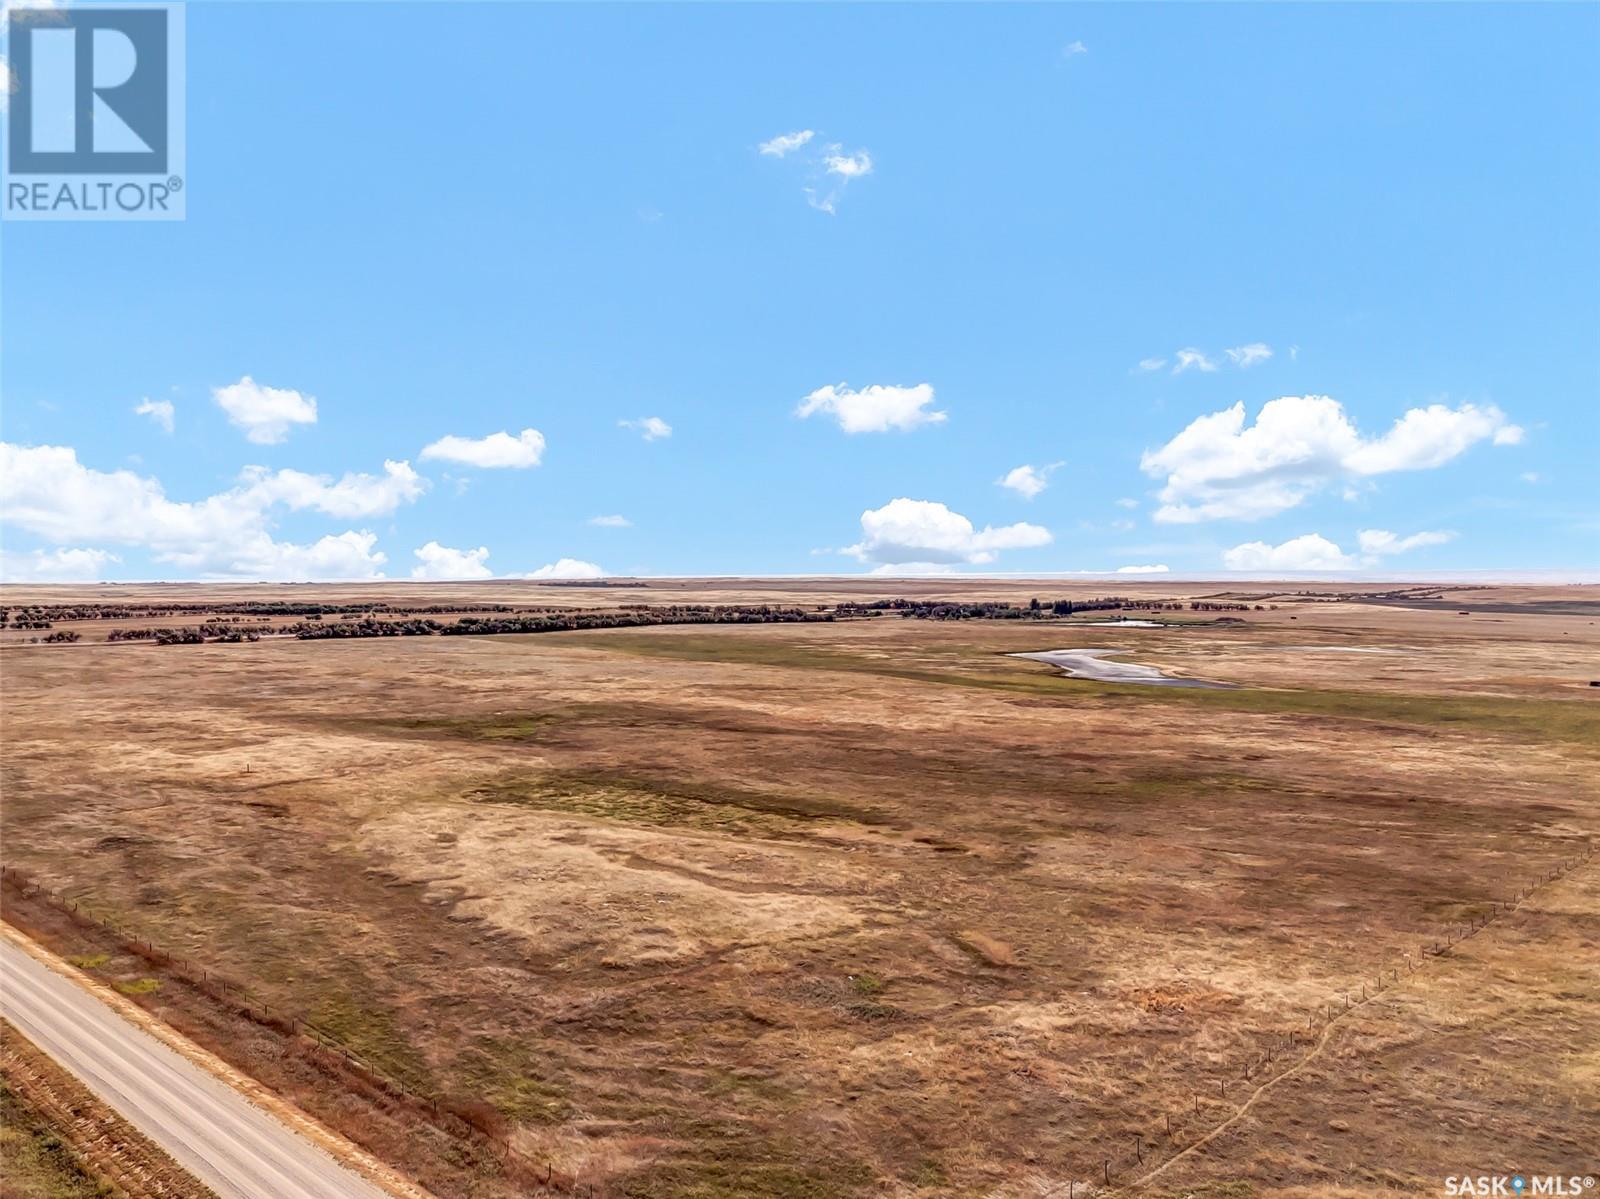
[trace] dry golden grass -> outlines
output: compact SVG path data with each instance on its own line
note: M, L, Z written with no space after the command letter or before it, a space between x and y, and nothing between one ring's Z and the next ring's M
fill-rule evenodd
M1326 1004L1539 876L1600 831L1600 641L1595 589L1472 589L1436 609L1317 599L1254 586L1243 626L1184 613L1185 628L1144 629L900 620L509 636L198 646L26 646L4 650L5 857L332 1028L400 1078L495 1105L525 1148L614 1196L1042 1195L1100 1177L1109 1157L1123 1185L1136 1178L1132 1134L1144 1131L1145 1171L1224 1120L1246 1093L1242 1067ZM1153 1194L1331 1194L1389 1185L1437 1193L1446 1175L1507 1166L1562 1173L1600 1139L1596 859L1337 1024L1315 1055L1218 1138L1146 1184ZM902 594L995 598L1105 593L1103 585L698 581L648 588L693 602L812 602ZM1242 685L1223 692L1076 683L1008 652L1073 646L1126 647L1135 660ZM637 590L484 584L421 591L437 602L667 603ZM264 588L268 598L419 595L390 588ZM1172 597L1219 593L1223 586L1133 583L1116 591Z

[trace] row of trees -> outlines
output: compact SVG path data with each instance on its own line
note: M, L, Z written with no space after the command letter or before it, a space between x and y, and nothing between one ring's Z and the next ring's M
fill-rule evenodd
M202 602L184 603L60 604L13 607L0 610L0 628L9 623L14 627L50 627L23 623L27 621L75 621L148 619L177 616L198 616L213 621L230 617L277 618L339 615L362 616L376 614L405 615L448 615L473 612L513 612L525 609L503 604L400 606L383 603L340 604L288 601L241 601L222 604Z

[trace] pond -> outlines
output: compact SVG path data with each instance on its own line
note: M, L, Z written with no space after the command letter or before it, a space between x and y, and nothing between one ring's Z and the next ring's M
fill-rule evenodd
M1089 648L1085 649L1065 649L1024 653L1014 653L1009 656L1044 662L1060 669L1069 677L1105 682L1193 688L1226 689L1233 685L1204 680L1169 676L1156 667L1107 660L1109 656L1130 652L1125 650L1108 648Z

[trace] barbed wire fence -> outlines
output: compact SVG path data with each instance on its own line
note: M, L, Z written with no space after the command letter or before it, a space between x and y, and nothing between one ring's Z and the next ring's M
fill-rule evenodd
M1076 1199L1080 1195L1106 1195L1139 1182L1207 1142L1243 1111L1251 1097L1307 1062L1335 1024L1415 974L1431 958L1438 958L1520 907L1535 892L1563 878L1594 858L1594 844L1585 841L1577 853L1562 858L1507 899L1490 899L1488 912L1451 924L1400 959L1401 965L1383 967L1307 1013L1306 1027L1277 1035L1218 1080L1216 1096L1191 1092L1192 1105L1162 1113L1159 1124L1131 1132L1129 1149L1117 1156L1102 1155L1097 1169L1037 1194L1037 1199ZM543 1188L570 1192L592 1199L594 1186L555 1172L549 1159L537 1159L517 1149L509 1137L470 1110L391 1076L340 1040L334 1032L280 1006L277 1011L240 984L185 957L166 952L103 914L42 884L18 867L0 865L0 885L25 898L42 898L79 924L109 934L126 950L163 969L247 1019L305 1043L390 1098L407 1103L444 1133L482 1141L505 1167ZM1222 1118L1195 1130L1186 1118L1214 1110L1217 1103L1227 1109ZM1239 1103L1229 1104L1229 1081L1235 1082ZM1120 1183L1116 1179L1146 1167L1146 1174ZM1269 1076L1270 1066L1294 1058Z
M534 1157L515 1147L510 1137L471 1105L460 1103L395 1077L343 1042L336 1032L280 1004L276 1007L221 973L181 955L168 952L110 916L43 883L18 867L0 864L0 887L23 899L41 899L79 925L115 939L118 946L172 976L246 1020L294 1040L330 1065L364 1085L370 1100L402 1104L448 1136L480 1143L489 1150L507 1173L544 1189L570 1192L588 1199L595 1194L594 1186L557 1171L550 1159Z

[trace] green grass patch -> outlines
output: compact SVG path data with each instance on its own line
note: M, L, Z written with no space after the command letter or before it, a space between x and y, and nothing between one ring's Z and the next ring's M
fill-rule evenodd
M109 954L103 953L96 954L70 955L65 959L72 965L83 970L91 970L103 966L109 959Z
M1234 1180L1213 1180L1175 1189L1165 1189L1155 1194L1152 1199L1252 1199L1256 1192L1254 1184L1247 1180L1238 1179Z
M478 784L465 791L465 798L478 802L512 804L623 822L771 837L800 836L806 826L819 822L887 823L881 816L827 798L681 781L666 782L606 771L543 774L508 773Z
M433 1078L424 1060L401 1030L390 1012L359 999L348 990L328 989L311 1000L309 1021L348 1048L367 1063L393 1078L428 1093L435 1091Z
M885 989L886 984L882 978L875 974L868 972L864 972L852 976L850 980L852 989L858 994L866 996L871 996L879 994Z
M124 980L114 981L113 985L116 990L124 995L133 996L150 994L159 990L162 984L158 979L150 977L144 977L132 980Z
M687 1144L680 1156L651 1166L623 1182L618 1192L627 1199L749 1199L752 1195L773 1199L842 1199L874 1193L875 1181L871 1169L864 1163L845 1157L839 1145L801 1144L784 1138L766 1139L753 1132L700 1121L673 1130Z
M1526 699L1484 696L1452 696L1340 690L1240 688L1218 689L1151 687L1069 679L1042 663L1030 663L975 646L968 649L954 669L934 669L893 659L744 636L630 634L588 638L594 648L641 656L865 674L938 685L976 688L1065 703L1111 706L1179 705L1222 718L1232 713L1362 721L1435 729L1447 729L1530 742L1564 742L1600 750L1600 706L1582 700Z
M542 1052L538 1042L514 1037L479 1035L472 1039L471 1046L457 1061L451 1084L470 1093L481 1096L509 1120L526 1124L560 1124L575 1114L566 1085L552 1078L548 1054Z

